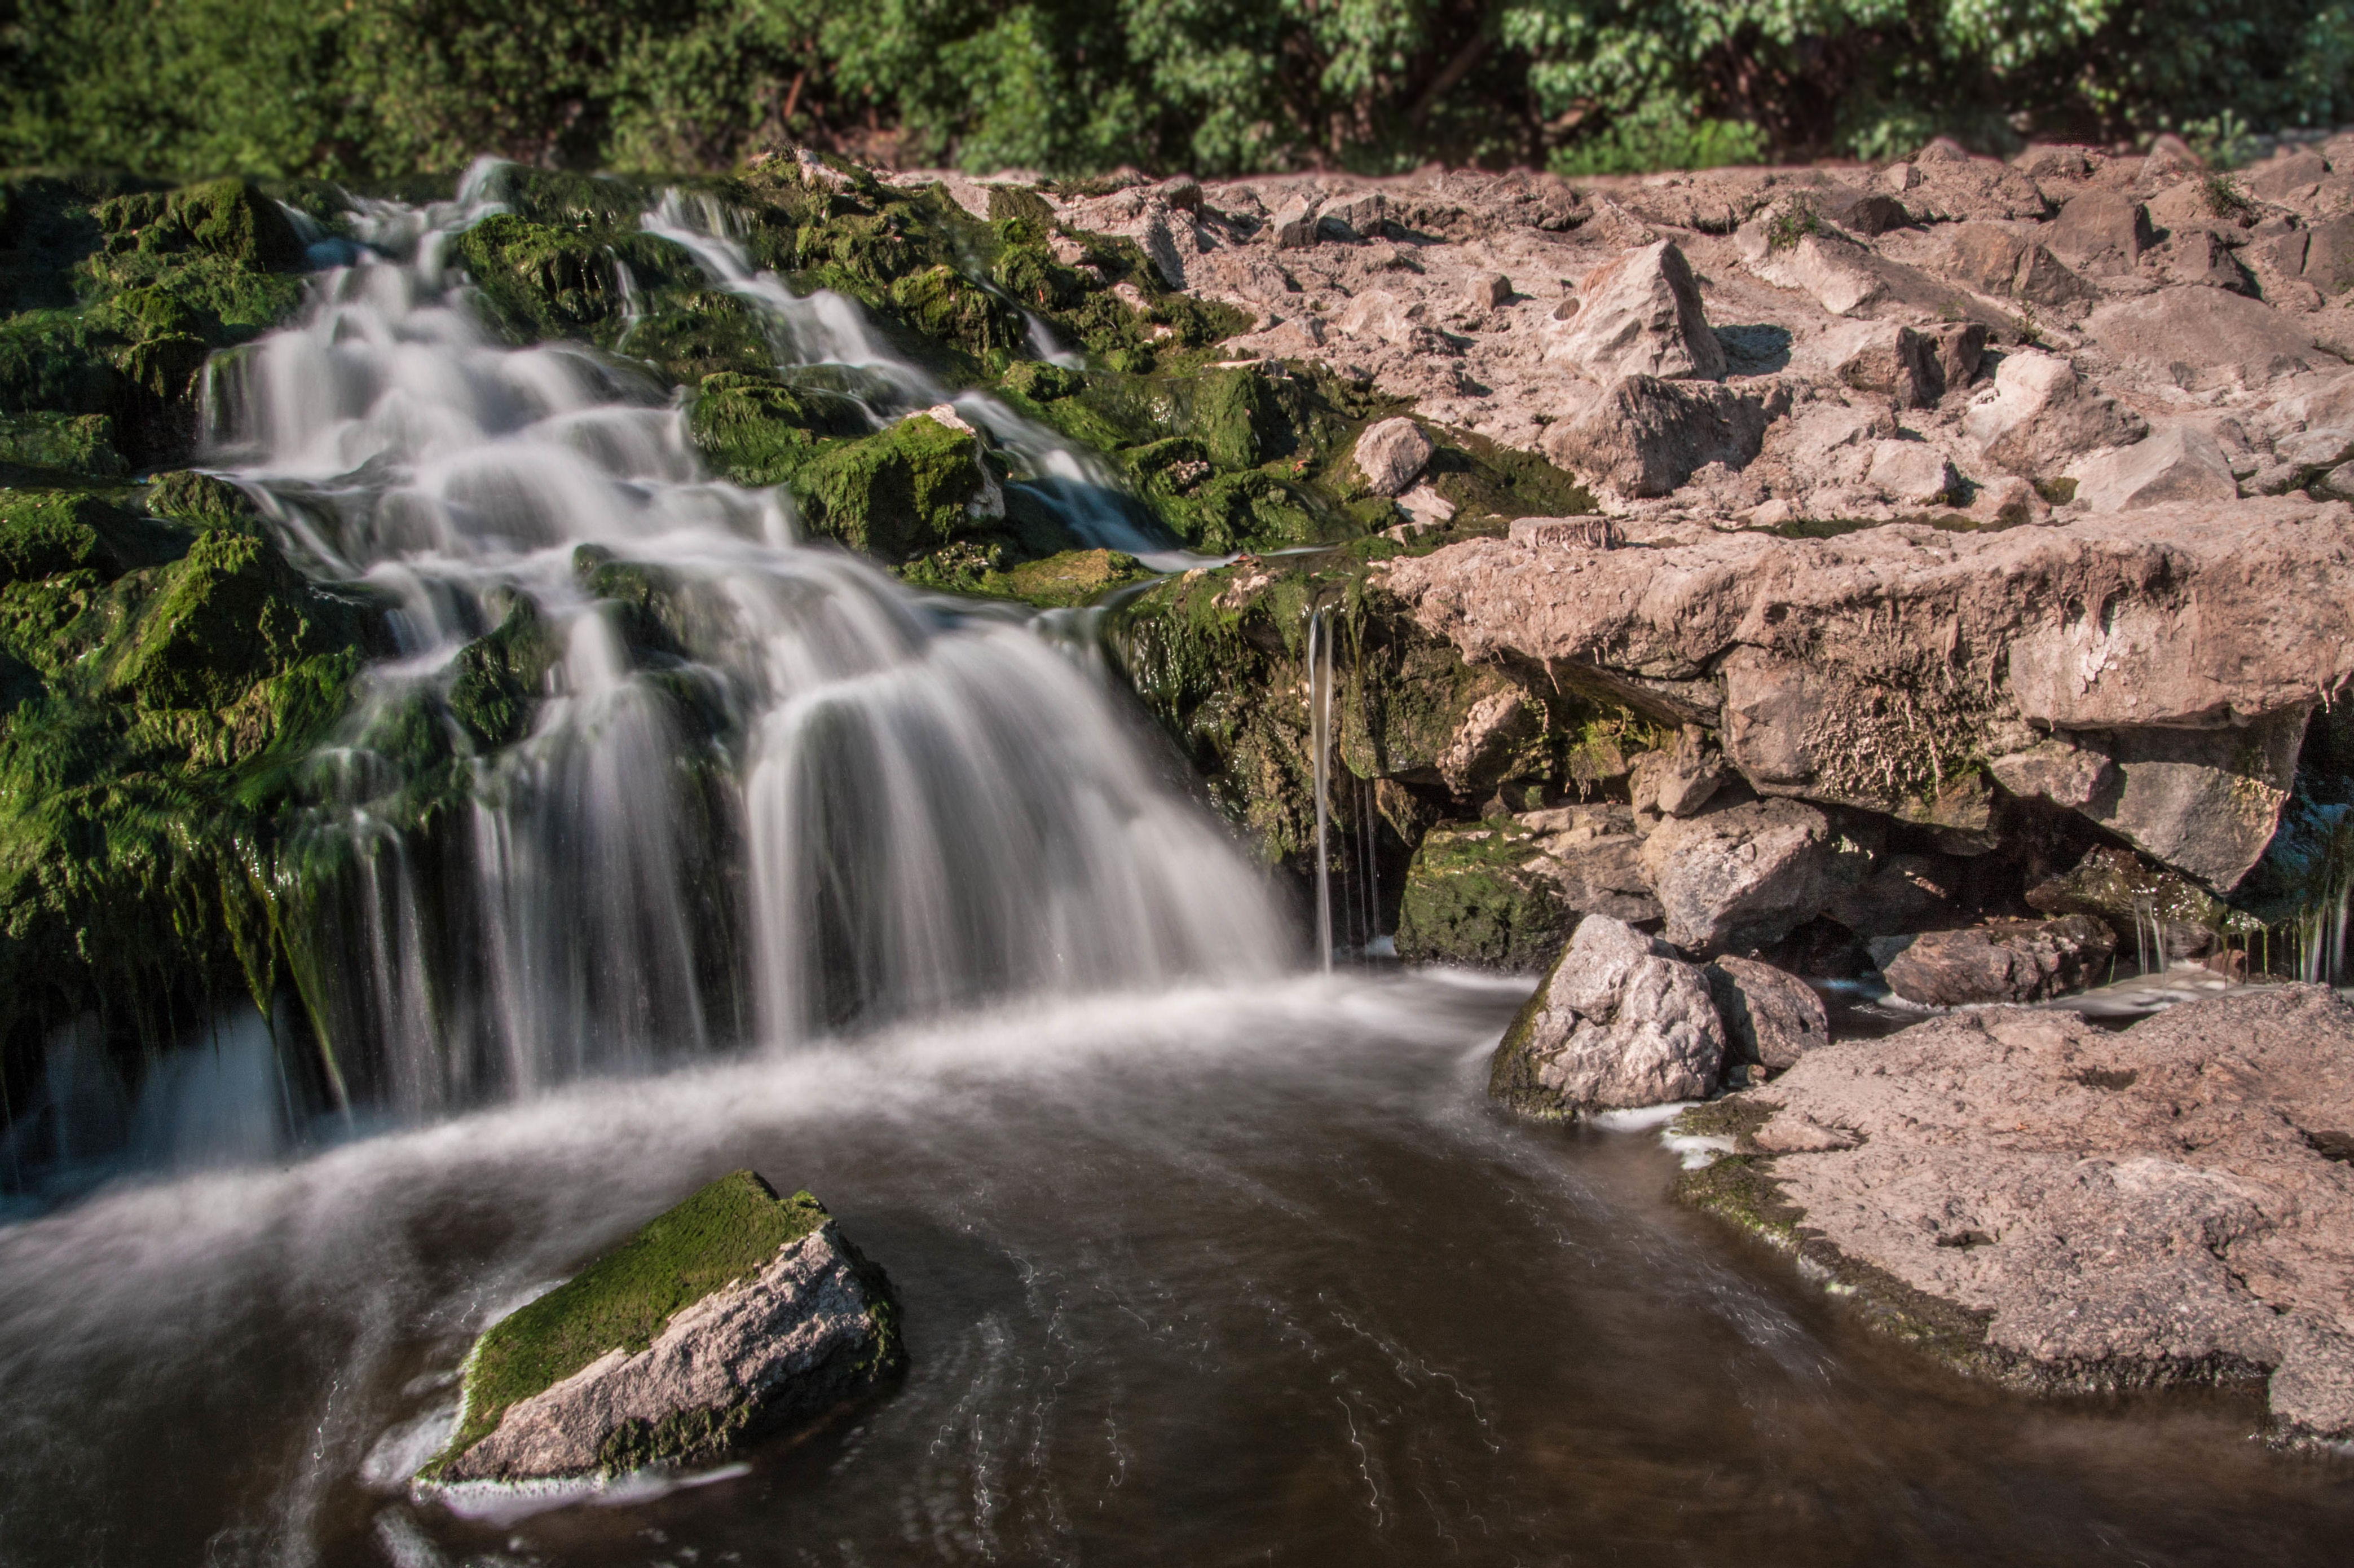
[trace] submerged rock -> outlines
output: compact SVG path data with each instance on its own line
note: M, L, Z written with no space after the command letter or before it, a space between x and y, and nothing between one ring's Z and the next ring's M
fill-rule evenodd
M2119 1033L2063 1012L1996 1009L1930 1021L1886 1040L1847 1042L1812 1052L1770 1086L1687 1115L1685 1130L1735 1135L1739 1153L1681 1179L1680 1195L1804 1257L1811 1274L1867 1306L1869 1319L1965 1368L2043 1389L2105 1389L2188 1382L2262 1383L2282 1435L2341 1441L2354 1436L2354 1007L2320 986L2281 984L2179 1006Z
M821 1415L871 1388L903 1362L890 1285L807 1192L782 1199L756 1173L740 1170L705 1187L560 1287L497 1322L478 1340L465 1364L457 1432L419 1475L423 1489L593 1480L650 1467L708 1463L758 1434Z
M1726 1034L1701 971L1662 943L1606 916L1584 918L1541 985L1507 1032L1492 1060L1490 1093L1519 1111L1546 1118L1573 1118L1596 1111L1645 1107L1705 1096L1715 1087L1725 1060Z

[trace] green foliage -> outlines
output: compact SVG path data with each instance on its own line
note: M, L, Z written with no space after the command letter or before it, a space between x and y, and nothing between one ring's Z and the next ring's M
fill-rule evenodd
M509 1405L546 1390L616 1348L632 1354L644 1351L679 1311L762 1268L784 1246L819 1229L828 1220L824 1208L805 1190L784 1199L751 1171L737 1171L707 1185L594 1261L568 1282L506 1317L482 1335L465 1366L461 1424L426 1473L429 1477L493 1430Z
M2354 11L2339 0L1512 0L1490 6L1398 0L1310 6L1283 0L605 0L595 5L478 0L19 0L0 37L0 164L121 167L184 178L222 172L369 179L460 168L482 153L570 168L727 168L762 142L788 137L923 161L1075 174L1128 164L1212 173L1328 164L1386 172L1426 160L1543 161L1572 175L1704 166L1799 150L1901 156L1940 131L1999 145L2020 111L2041 131L2109 135L2172 128L2226 154L2252 126L2329 125L2353 115Z

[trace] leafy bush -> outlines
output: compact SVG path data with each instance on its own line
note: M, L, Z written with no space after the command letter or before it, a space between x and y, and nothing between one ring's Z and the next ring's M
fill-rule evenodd
M1575 175L1832 151L1894 157L1940 131L1990 147L2034 133L2107 136L2170 129L2228 153L2249 131L2354 118L2354 0L1357 0L1317 5L1279 0L18 0L0 25L0 163L127 168L183 178L224 171L367 180L456 168L484 151L549 167L719 168L781 135L881 157L1074 174L1123 164L1220 172L1323 164L1381 172L1429 159L1546 162Z

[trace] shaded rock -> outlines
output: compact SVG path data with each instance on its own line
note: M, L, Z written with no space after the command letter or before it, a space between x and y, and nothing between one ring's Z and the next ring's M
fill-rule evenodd
M1728 956L1712 961L1701 970L1726 1031L1729 1057L1734 1060L1761 1065L1778 1073L1793 1065L1805 1052L1830 1043L1827 1011L1814 990L1797 978L1762 961Z
M1501 272L1485 271L1473 273L1467 281L1463 296L1464 306L1474 312L1482 312L1502 306L1513 298L1513 288L1508 277Z
M1872 938L1865 944L1894 994L1916 1005L1942 1007L2041 1001L2099 981L2115 948L2115 937L2104 923L2084 916L2068 916L2042 922L2002 920L1963 929Z
M1912 217L1901 201L1884 193L1846 186L1835 186L1821 194L1820 210L1823 216L1849 231L1869 238L1912 223Z
M1869 483L1896 503L1918 505L1934 505L1946 500L1959 482L1947 458L1936 449L1920 441L1885 440L1876 443L1869 474Z
M1636 762L1630 779L1631 804L1635 812L1655 811L1667 817L1681 818L1694 815L1715 795L1723 776L1722 755L1705 745L1703 731L1696 725L1685 725L1672 745L1646 754Z
M1318 238L1318 225L1313 210L1307 201L1295 198L1278 209L1273 217L1271 226L1276 246L1279 249L1307 249L1315 245Z
M2018 299L2071 315L2101 297L2099 291L2041 245L2030 246L2010 285L2010 291Z
M1400 959L1412 962L1440 962L1514 972L1534 972L1556 951L1581 914L1599 914L1628 921L1657 920L1660 913L1638 864L1640 842L1624 806L1575 807L1431 829L1417 849L1403 890L1396 945Z
M1941 393L1965 387L1977 378L1989 334L1988 327L1982 322L1945 323L1924 330L1941 374Z
M2115 768L2114 779L2079 810L2139 849L2216 889L2228 892L2263 855L2288 797L2309 708L2292 708L2239 726L2078 731L2070 739L2109 758Z
M2303 279L2326 296L2336 297L2354 286L2354 217L2341 217L2316 226L2308 233L2301 270Z
M1490 1094L1526 1115L1567 1118L1600 1110L1637 1107L1702 1097L1712 1091L1723 1071L1725 1033L1701 973L1660 943L1606 916L1585 916L1500 1044L1491 1065Z
M2194 957L2207 949L2229 916L2225 905L2181 874L2146 863L2129 851L2096 845L2072 869L2031 886L2024 895L2030 906L2048 916L2087 915L2105 922L2122 947L2137 947L2154 927L2165 949L2162 959Z
M1422 472L1437 448L1431 439L1412 418L1394 418L1372 424L1360 435L1353 450L1353 461L1373 494L1394 497L1404 493Z
M1921 930L1953 916L1956 879L1949 873L1951 863L1917 853L1902 853L1890 857L1860 884L1837 894L1826 910L1829 916L1850 930L1868 937Z
M1595 482L1628 496L1664 496L1686 482L1695 471L1715 461L1738 470L1758 454L1767 425L1786 408L1786 402L1737 392L1724 386L1665 380L1646 374L1619 380L1596 407L1547 438L1547 455Z
M2022 350L2006 355L1997 368L1993 386L1975 396L1962 418L1962 429L1979 445L1987 460L2024 476L2042 477L2089 450L2133 442L2147 431L2147 422L2110 396L2084 385L2072 364L2059 355Z
M1840 1130L1851 1145L1779 1159L1740 1156L1684 1178L1680 1195L1790 1247L1869 1308L1868 1318L1967 1369L2046 1389L2108 1389L2190 1381L2264 1383L2274 1421L2291 1437L2354 1438L2354 1337L2343 1318L2354 1271L2354 1186L2331 1151L2354 1122L2354 1008L2319 986L2262 986L2175 1008L2117 1033L2063 1012L1996 1009L1935 1019L1882 1041L1844 1043L1809 1053L1784 1076L1740 1099L1758 1151L1810 1141L1806 1127Z
M2086 458L2070 471L2077 482L2074 499L2096 513L2127 512L2174 502L2230 502L2238 499L2239 490L2229 461L2214 437L2195 426L2177 426L2158 432L2135 444Z
M2256 291L2253 282L2230 246L2212 231L2198 230L2177 234L2171 245L2172 253L2168 265L2168 282L2183 285L2214 287L2251 295Z
M1903 408L1924 408L1935 406L1949 382L1936 340L1909 326L1882 326L1873 329L1836 367L1840 381L1859 390L1885 394ZM1984 328L1978 330L1982 344Z
M427 1489L605 1478L654 1465L708 1464L758 1433L820 1415L871 1387L902 1361L889 1284L806 1192L782 1200L757 1175L746 1170L716 1181L654 1221L567 1283L502 1319L481 1337L466 1361L457 1433L419 1477Z
M1327 233L1344 240L1377 238L1382 234L1386 220L1387 202L1378 191L1355 191L1326 199L1317 210L1317 222Z
M1593 380L1609 382L1622 377L1720 378L1726 374L1725 352L1709 325L1688 261L1672 241L1663 241L1629 251L1586 275L1577 285L1578 309L1567 321L1552 323L1544 358L1574 365Z
M2125 276L2133 272L2142 254L2156 244L2148 210L2127 192L2097 189L2075 196L2063 206L2051 233L2050 249L2084 271L2096 276Z
M1543 707L1520 688L1509 685L1475 700L1435 761L1439 777L1456 795L1468 797L1486 792L1523 769L1532 759L1530 749L1541 742L1547 726Z
M1820 913L1839 892L1861 881L1869 867L1868 856L1837 832L1822 811L1796 800L1776 799L1718 806L1689 819L1667 819L1644 842L1640 863L1665 913L1667 939L1690 952L1709 953L1770 946Z

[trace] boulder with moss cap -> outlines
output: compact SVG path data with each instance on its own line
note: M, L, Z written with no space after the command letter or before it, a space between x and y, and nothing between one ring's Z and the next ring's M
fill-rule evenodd
M782 1199L754 1171L737 1171L703 1188L558 1287L493 1324L477 1341L465 1362L459 1424L449 1443L419 1474L420 1489L594 1481L656 1466L711 1463L757 1435L820 1417L874 1387L903 1363L895 1302L886 1278L853 1246L817 1200L805 1191Z

